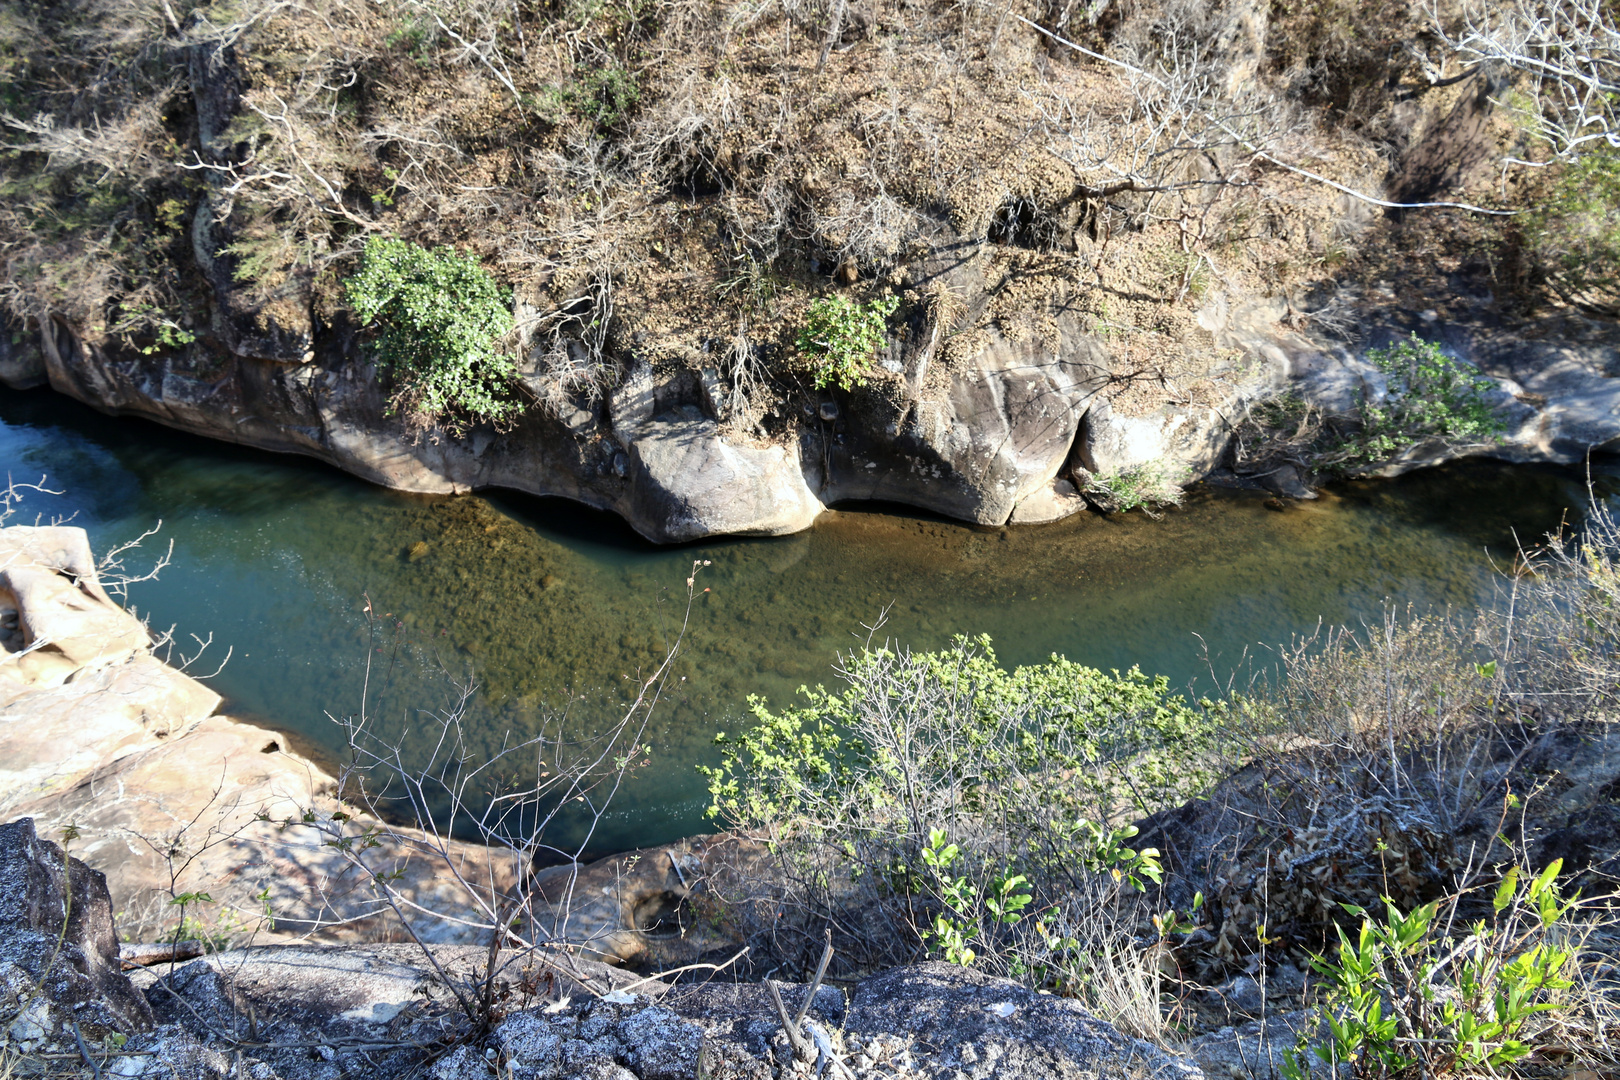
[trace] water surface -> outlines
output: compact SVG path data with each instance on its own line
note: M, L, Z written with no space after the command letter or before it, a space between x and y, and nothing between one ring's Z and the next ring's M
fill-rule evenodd
M134 586L131 601L157 627L214 640L197 669L210 672L229 647L232 657L212 683L234 714L289 731L320 752L342 753L342 729L329 718L357 711L369 661L371 711L381 724L422 731L421 712L445 707L458 679L479 684L471 715L476 753L535 727L544 708L566 702L581 723L600 723L660 659L680 621L693 560L707 560L672 693L654 716L652 761L623 793L591 846L609 850L664 841L702 828L703 786L692 765L710 759L714 732L739 726L749 693L784 701L800 683L826 681L835 651L853 646L881 610L890 610L884 635L919 648L941 647L956 633L990 633L1004 663L1036 662L1055 652L1091 665L1163 672L1179 685L1233 664L1246 646L1282 641L1317 624L1376 620L1384 602L1463 609L1483 602L1493 587L1491 561L1511 558L1515 535L1531 540L1579 514L1586 480L1569 470L1469 461L1393 481L1340 484L1319 501L1276 512L1260 494L1201 489L1163 518L1083 515L1049 526L982 530L894 507L829 511L810 532L780 539L727 539L671 548L649 545L616 519L566 502L503 494L439 498L390 493L311 461L230 447L133 420L108 418L50 392L0 392L0 463L19 481L47 473L62 496L30 496L14 523L72 515L100 551L161 521L175 561L156 581ZM1604 491L1615 489L1613 470L1596 477Z

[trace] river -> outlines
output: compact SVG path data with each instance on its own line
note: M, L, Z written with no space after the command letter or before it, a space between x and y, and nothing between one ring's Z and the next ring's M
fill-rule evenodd
M836 651L855 646L880 611L890 610L882 636L913 647L938 648L957 633L990 633L1004 663L1036 662L1055 652L1088 664L1163 673L1179 686L1229 670L1246 649L1284 641L1319 624L1377 620L1383 605L1464 609L1486 602L1518 536L1530 542L1580 513L1586 478L1572 470L1468 460L1396 480L1338 483L1319 500L1274 511L1263 494L1199 488L1163 518L1084 514L1053 525L986 530L895 507L848 507L827 513L810 532L786 538L714 540L672 549L649 545L617 519L567 502L494 492L462 497L421 497L385 491L312 461L231 447L134 420L109 418L48 391L0 392L0 463L19 482L46 474L59 496L30 495L12 523L70 517L101 551L162 522L162 530L128 559L134 570L173 541L173 563L154 581L134 585L130 598L137 611L193 651L193 635L213 642L192 670L206 675L231 653L212 683L234 715L289 732L316 755L341 756L344 729L331 718L356 713L369 668L369 710L380 730L424 731L423 713L447 707L457 681L477 682L468 722L475 755L534 728L545 710L564 706L584 726L613 718L628 689L656 665L680 624L693 561L706 560L672 689L655 712L648 766L621 792L590 846L603 851L657 843L703 829L704 786L693 765L711 759L714 732L738 727L751 692L784 702L801 683L827 681ZM1608 462L1593 477L1605 497L1620 490L1620 468Z

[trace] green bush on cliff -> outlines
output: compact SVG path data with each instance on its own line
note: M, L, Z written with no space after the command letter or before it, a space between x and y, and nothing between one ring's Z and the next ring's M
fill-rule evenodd
M898 307L898 298L879 298L859 305L845 297L836 295L812 300L797 341L798 348L811 359L815 373L815 386L818 390L834 384L846 390L863 385L873 357L882 345L886 320Z
M373 346L376 362L396 380L389 407L391 414L403 414L417 427L441 424L458 435L470 424L490 422L498 425L515 418L521 407L507 388L516 371L512 361L499 351L499 342L512 329L511 296L475 258L445 246L431 250L399 239L374 238L367 242L359 270L345 282L345 294L362 325L375 328Z
M712 816L771 839L787 889L778 906L815 921L863 920L862 941L841 946L858 963L905 962L918 944L932 954L1058 986L1072 934L1057 932L1072 907L1123 902L1136 884L1160 876L1156 850L1134 847L1132 817L1186 800L1210 781L1203 765L1216 730L1211 715L1170 691L1167 680L1137 671L1103 672L1055 656L1045 663L1009 670L1000 665L987 637L962 638L938 653L865 648L839 658L840 689L801 688L803 704L774 711L761 697L749 698L755 724L737 736L719 735L720 765L702 770L709 780Z
M1437 439L1452 445L1484 444L1498 441L1505 427L1488 395L1497 388L1494 382L1471 368L1445 355L1438 344L1414 336L1385 348L1368 350L1367 357L1387 378L1387 391L1382 401L1364 401L1361 408L1361 428L1349 456L1368 462L1391 458L1426 440Z

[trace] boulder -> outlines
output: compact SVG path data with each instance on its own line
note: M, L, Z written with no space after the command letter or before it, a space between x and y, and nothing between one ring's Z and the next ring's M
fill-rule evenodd
M47 381L44 357L37 334L29 333L22 324L0 315L0 384L18 390L22 390L44 385Z
M1060 520L1086 508L1086 500L1069 480L1059 478L1020 501L1013 511L1008 523L1015 524L1041 524Z
M112 602L99 584L95 562L84 530L75 528L14 526L0 531L0 604L17 615L20 637L6 662L25 670L38 663L28 658L42 652L76 667L102 667L127 658L151 644L144 627Z
M936 363L923 354L912 356L906 376L910 397L897 411L892 401L874 395L854 403L851 422L841 431L812 431L806 434L804 460L822 501L883 500L917 506L980 524L1004 525L1019 504L1049 489L1067 462L1086 409L1104 383L1107 355L1073 318L1057 318L1044 326L995 329L977 337L937 393L924 366Z
M1147 1076L1194 1080L1202 1075L1194 1065L1141 1040L1131 1038L1087 1013L1075 1000L1038 994L1020 984L940 963L931 963L885 972L860 982L851 997L845 1029L868 1040L883 1036L904 1037L916 1044L917 1072L929 1077L1016 1080L1087 1078L1103 1075L1126 1075L1131 1069Z
M79 1038L97 1041L110 1034L130 1034L150 1028L154 1019L146 1000L122 973L106 878L37 834L33 820L25 818L0 827L0 1022L7 1022L9 1039L25 1052L55 1048L71 1049Z
M719 533L777 535L809 528L824 506L807 485L796 450L772 443L756 448L734 445L720 436L717 424L711 419L682 418L644 422L638 437L630 444L631 479L630 516L652 540L680 543Z
M586 957L611 963L668 968L735 951L741 946L689 909L689 901L710 889L725 894L742 881L766 874L767 849L761 844L731 835L698 836L669 845L611 856L586 864L564 864L536 872L530 882L530 912L535 925L547 940L570 945Z

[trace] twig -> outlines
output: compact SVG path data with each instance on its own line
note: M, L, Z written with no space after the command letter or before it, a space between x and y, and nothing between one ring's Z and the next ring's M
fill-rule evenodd
M813 1046L807 1042L789 1017L781 996L773 981L766 979L765 983L783 1028L798 1059L808 1062L812 1060Z
M616 989L620 992L628 993L637 987L653 982L659 981L668 976L696 970L707 970L717 973L737 962L751 950L746 947L722 964L695 963L660 972L656 975L648 976Z
M831 928L826 930L826 940L823 952L813 979L806 994L793 1019L795 1029L802 1023L819 989L834 951L831 941Z
M83 1038L78 1022L75 1019L72 1023L77 1045L83 1059L91 1068L96 1080L101 1080L101 1071L99 1065L91 1055Z

